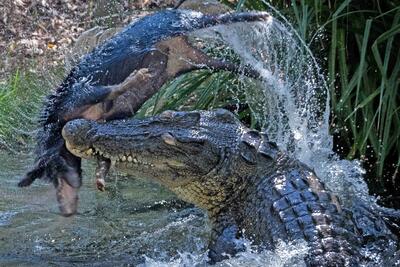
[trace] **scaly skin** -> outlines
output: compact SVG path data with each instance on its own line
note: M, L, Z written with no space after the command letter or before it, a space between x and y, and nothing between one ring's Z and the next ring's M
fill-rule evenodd
M221 24L227 24L237 22L262 21L270 17L267 13L237 13L218 15L205 15L198 12L186 10L166 10L147 16L129 25L119 33L84 57L77 66L72 69L70 73L62 83L45 101L45 105L41 114L40 127L37 137L36 160L35 165L19 183L20 187L29 186L36 178L44 178L53 182L57 189L57 197L62 213L67 216L75 213L78 199L77 191L81 184L81 161L67 150L61 135L61 130L67 121L78 118L82 118L101 121L132 116L144 102L157 92L167 81L183 73L193 70L206 68L239 72L238 66L211 58L189 44L184 35L194 30ZM248 69L245 74L252 77L258 76L255 71ZM105 173L100 169L97 173Z
M360 252L367 240L384 242L396 239L392 233L386 228L381 218L360 208L359 215L377 225L381 223L380 228L370 225L360 225L350 212L342 207L338 197L329 192L310 168L279 150L274 143L270 142L265 134L250 129L241 124L232 113L224 110L214 111L176 112L167 111L159 116L139 120L115 121L102 124L85 120L70 121L64 128L62 133L69 150L78 157L93 159L100 157L110 159L115 168L132 175L156 181L168 188L179 197L204 209L208 212L212 227L209 256L212 263L226 259L226 254L233 255L244 248L237 245L237 238L243 235L261 247L271 249L281 240L290 241L305 240L310 249L305 261L308 266L357 266L363 260ZM381 245L382 251L387 248Z

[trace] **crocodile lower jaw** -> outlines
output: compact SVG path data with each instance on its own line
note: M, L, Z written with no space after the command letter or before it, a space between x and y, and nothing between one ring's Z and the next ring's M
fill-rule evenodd
M155 167L155 165L146 161L142 160L136 156L132 153L121 154L117 155L112 155L101 151L91 147L85 150L82 150L72 147L67 141L66 144L67 149L77 156L87 158L95 158L99 156L105 158L110 159L113 165L119 164L132 165L139 165L147 167Z

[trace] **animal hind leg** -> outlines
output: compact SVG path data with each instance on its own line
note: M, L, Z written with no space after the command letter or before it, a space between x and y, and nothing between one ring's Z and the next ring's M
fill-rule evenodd
M195 70L200 69L224 70L245 75L252 78L259 78L260 76L259 72L249 66L240 67L239 65L226 61L211 58L199 49L192 46L189 42L186 36L182 36L174 38L158 43L158 49L168 55L168 65L166 70L170 78L172 78L184 73Z
M132 73L121 83L117 85L111 86L109 95L103 100L107 101L110 100L114 100L118 97L130 90L131 90L139 85L143 84L143 82L149 81L149 79L153 77L149 69L145 68L142 68Z
M113 102L120 96L140 86L149 81L152 76L149 70L145 68L133 72L122 82L120 84L107 86L92 86L87 90L82 90L82 93L74 104L76 108L69 108L74 111L64 117L66 121L78 118L82 118L94 120L104 120L113 115Z

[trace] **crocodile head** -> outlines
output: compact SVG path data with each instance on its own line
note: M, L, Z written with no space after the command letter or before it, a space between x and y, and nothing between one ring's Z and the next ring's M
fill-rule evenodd
M136 119L103 123L80 119L68 122L63 129L62 133L68 149L76 156L91 159L101 158L110 159L116 168L130 174L157 181L171 189L196 181L214 171L220 172L227 168L227 162L234 163L228 158L233 156L238 149L241 142L241 134L245 128L233 114L223 109L211 111L177 112L167 111L158 116L142 119Z

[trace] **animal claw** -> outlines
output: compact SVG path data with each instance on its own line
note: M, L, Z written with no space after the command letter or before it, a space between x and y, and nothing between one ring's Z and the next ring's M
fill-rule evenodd
M105 178L107 175L109 171L111 165L111 161L110 160L99 157L97 162L98 164L96 168L96 185L97 189L103 192L105 191Z
M150 78L154 75L152 75L150 70L147 68L141 68L143 69L139 69L137 73L137 75L138 75L142 76L140 78L144 80L148 79L146 78Z
M100 179L96 179L96 186L98 190L104 192L105 190L105 180L103 179L98 178Z

